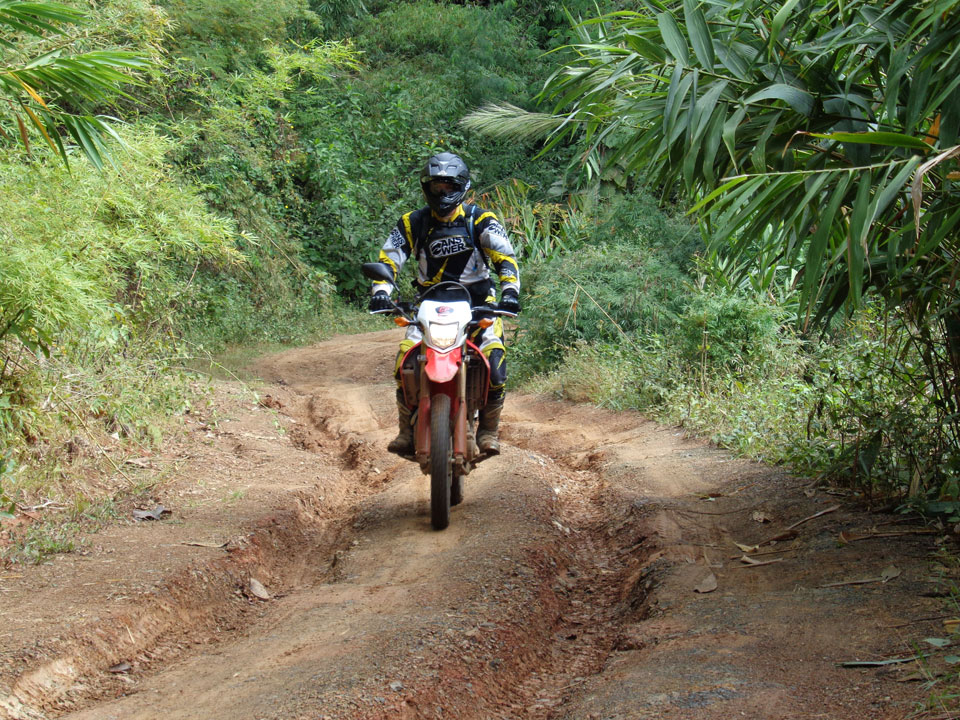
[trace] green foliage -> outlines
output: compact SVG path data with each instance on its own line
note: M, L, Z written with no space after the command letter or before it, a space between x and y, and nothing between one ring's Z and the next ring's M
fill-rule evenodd
M726 291L704 290L693 295L681 321L654 334L634 335L600 343L575 345L557 370L527 381L536 389L619 409L633 408L711 436L715 441L742 454L770 462L788 464L794 471L846 484L866 494L909 499L926 512L956 513L960 508L960 457L942 406L931 394L923 360L907 328L872 310L862 312L833 336L815 344L792 340L785 329L776 332L776 308ZM702 316L704 309L713 309L712 337L724 339L726 352L711 354L696 347L697 329L688 319ZM729 348L731 338L743 343Z
M523 275L525 312L520 321L520 333L511 355L519 359L519 375L524 376L545 371L562 363L566 352L579 343L616 343L625 338L644 337L674 326L685 309L687 281L682 269L670 259L677 246L687 246L688 234L680 223L670 221L660 214L643 198L622 198L617 201L601 202L592 208L587 220L582 218L572 221L572 225L589 230L576 234L578 245L568 247L566 253L554 253L545 261L525 266ZM581 215L581 211L571 211L572 218ZM514 218L507 213L508 222Z
M745 294L718 294L699 292L692 295L678 322L677 347L681 361L688 367L699 367L701 376L705 376L708 368L712 371L726 371L735 374L764 367L773 357L779 341L780 324L775 309L770 305Z
M440 4L420 0L371 9L354 24L356 49L363 54L364 69L359 75L326 87L315 86L294 98L295 109L289 116L304 152L292 165L297 195L289 203L288 225L305 246L307 259L335 277L338 290L353 298L367 294L367 284L357 272L358 261L372 257L400 214L424 205L416 177L426 158L437 151L454 149L470 164L474 187L481 191L494 182L513 175L536 185L552 184L554 175L547 165L531 165L529 147L467 137L457 128L456 119L474 105L500 95L516 99L527 97L530 80L539 76L543 66L530 43L523 38L516 22L497 8Z
M84 20L83 13L68 6L50 2L5 2L0 10L0 25L9 35L0 41L5 53L0 80L0 92L6 100L0 120L0 134L9 146L15 137L29 153L33 135L47 144L65 163L69 161L69 149L62 134L67 135L85 156L100 170L110 157L105 138L120 139L107 118L98 114L124 96L123 88L138 82L131 72L149 70L150 62L147 54L111 49L93 49L86 52L68 53L64 50L70 38L63 35L71 26Z
M250 0L165 0L163 4L174 26L171 49L191 60L206 73L217 76L246 71L258 62L264 48L282 44L287 39L314 38L320 30L319 18L310 10L306 0L272 0L267 4Z
M495 4L518 20L523 32L531 37L540 48L552 49L575 39L572 25L584 18L592 16L598 12L609 12L626 3L606 0L503 0Z
M46 521L42 523L29 525L24 532L17 534L12 545L8 547L4 547L0 556L3 560L27 564L38 564L51 555L71 552L76 549L80 526L75 522L58 523Z
M7 493L4 487L9 487L8 481L17 464L8 450L0 455L0 520L5 519L12 518L16 510L16 506L14 501Z
M367 4L362 0L310 0L310 8L319 18L327 37L332 37L336 32L346 36L350 35L347 31L351 23L368 12Z
M519 258L525 261L552 259L562 254L589 242L595 224L587 209L591 202L591 198L579 195L569 195L565 204L531 199L533 186L516 179L496 185L491 192L480 197L477 201L480 205L494 209L499 217L510 230L512 244Z
M576 142L586 174L629 188L633 182L649 183L666 199L678 196L691 203L710 239L710 251L699 265L706 277L725 277L730 298L747 288L778 298L805 331L880 294L891 330L881 356L867 332L835 375L842 380L813 386L784 378L785 396L770 388L773 406L784 398L815 395L826 424L817 437L828 447L812 466L845 466L869 488L874 480L899 493L906 467L920 479L905 486L928 492L943 481L942 493L952 498L960 433L960 300L956 292L956 250L960 215L955 170L960 151L960 57L954 47L960 21L957 2L832 3L826 0L777 6L736 0L653 4L588 20L579 27L580 39L539 95L549 113L528 113L500 102L470 115L464 126L497 137L546 138L548 149ZM719 345L694 341L695 327L716 338L734 333L720 354L738 358L736 320L729 316L712 332L707 317L687 316L686 354L701 349L701 376L687 396L691 414L710 414L704 407L730 408L722 402L713 403L709 367L726 365L733 393L744 393L727 361L706 355ZM715 414L699 427L726 421ZM765 405L754 395L753 415ZM688 391L676 387L667 391L677 397ZM925 465L915 452L935 459ZM724 297L701 301L726 304ZM764 419L776 425L777 412ZM833 339L825 347L840 352Z
M156 416L183 407L181 380L171 373L169 357L177 327L176 314L181 302L180 268L204 263L225 268L241 263L230 224L206 210L197 192L183 186L162 161L169 143L145 128L123 130L127 151L116 154L116 167L98 173L90 164L78 164L71 173L50 157L27 166L15 155L0 163L0 188L8 199L0 213L4 252L0 258L0 436L36 474L38 465L56 461L75 432L86 434L95 427L146 442L156 441Z
M178 140L171 158L199 182L210 205L231 218L247 235L240 244L248 262L228 272L203 264L183 269L187 285L180 321L189 336L209 347L249 340L287 341L304 336L317 327L315 316L332 289L327 274L304 261L297 221L304 204L297 183L303 148L299 134L289 119L290 99L303 89L329 83L336 72L356 67L357 56L349 42L307 43L300 46L261 45L258 65L224 83L213 78L211 69L200 70L186 61L177 65L178 83L188 83L190 90L179 97L183 107L192 111L188 117L176 122L162 121L163 128Z
M589 150L588 170L618 168L627 175L640 176L666 193L682 192L700 208L714 245L739 261L730 268L743 276L770 262L804 270L801 285L803 306L829 314L849 300L856 305L866 287L878 287L890 297L922 293L916 312L952 307L956 300L942 259L951 253L959 219L956 190L949 178L960 130L960 61L953 44L960 22L956 3L896 1L880 8L866 0L843 4L821 1L776 7L737 0L698 4L691 2L610 15L585 22L574 60L555 71L540 96L555 114L549 144L575 138ZM523 134L524 114L500 107L475 115L467 126L500 134ZM546 119L541 114L527 119L539 130L546 128ZM932 159L920 170L925 155Z
M162 317L169 302L171 264L205 260L230 263L240 260L233 246L233 234L226 222L204 210L195 193L181 187L168 173L161 159L168 145L156 135L145 131L125 133L131 151L117 157L117 167L101 174L88 167L76 167L72 175L55 163L39 162L28 166L11 157L0 165L0 188L7 200L0 214L4 251L0 256L0 337L11 336L33 348L49 348L65 328L86 327L91 336L119 341L139 319ZM8 356L9 346L2 346L0 356Z
M62 513L62 517L50 516L15 529L10 533L9 544L0 547L0 561L27 564L36 564L46 561L51 555L71 552L85 545L84 532L88 533L117 518L118 514L115 503L109 499L93 503L88 500L79 499L74 502Z

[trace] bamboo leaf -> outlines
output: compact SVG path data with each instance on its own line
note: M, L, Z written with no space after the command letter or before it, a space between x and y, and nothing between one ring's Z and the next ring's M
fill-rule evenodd
M693 83L693 75L676 71L671 79L671 84L665 102L663 120L664 133L668 138L674 135L676 129L682 130L686 128L686 123L678 124L678 120L682 106Z
M802 273L801 316L823 318L844 305L852 306L871 284L893 297L897 284L918 296L913 306L935 308L944 287L954 287L956 271L945 258L957 257L958 174L950 151L960 136L960 15L953 11L954 0L830 3L785 0L779 4L684 1L668 6L658 0L590 21L579 28L584 44L573 48L580 55L550 77L542 93L560 120L547 143L554 148L560 140L583 142L583 168L595 175L613 171L686 194L701 224L710 228L711 247L733 273L753 273L767 279L775 262ZM907 234L916 236L908 255L901 246ZM912 171L909 200L903 193ZM23 77L46 98L46 90ZM754 174L743 175L745 161ZM914 209L912 221L903 210Z
M855 132L807 133L803 133L814 137L846 143L870 144L917 149L926 152L931 150L930 145L918 138L901 133L872 131L873 132Z
M732 47L728 47L721 43L715 45L714 49L716 57L724 68L731 73L738 79L743 80L748 80L750 71L750 63L740 55L736 48Z
M722 140L722 132L725 119L724 113L715 112L704 133L704 138L702 158L702 174L709 186L715 185L716 173L715 167L716 159Z
M702 10L695 4L695 0L684 0L683 5L685 22L695 54L700 64L707 70L712 72L714 68L715 57L712 39Z
M802 298L808 304L812 303L814 286L820 278L821 269L825 265L827 242L831 234L837 214L846 197L848 189L854 178L853 172L847 172L836 186L831 189L831 193L819 220L817 228L809 244L804 265L804 280Z
M59 58L62 53L62 49L57 49L36 57L24 66L24 70L29 70L51 64Z
M630 34L626 36L626 42L630 48L640 55L647 58L657 64L665 62L667 58L667 54L662 47L642 36L635 34Z
M873 177L869 174L863 174L860 179L855 199L850 211L850 218L846 241L846 259L849 287L854 303L858 303L862 294L864 262L866 255L866 249L861 242L863 231L869 217L871 192L873 187Z
M928 172L947 160L960 156L960 145L948 149L924 163L917 170L913 181L911 185L911 193L914 209L916 236L918 244L920 239L922 192L923 179Z
M889 182L880 185L876 194L876 200L871 215L870 224L878 220L898 195L906 192L906 184L910 176L920 164L920 159L917 155L908 160L895 176ZM860 239L866 243L865 236Z
M99 171L103 171L103 159L94 141L91 137L91 128L84 118L73 116L63 118L64 125L73 138L81 147L87 157Z
M728 86L729 82L724 80L712 84L708 90L695 102L693 114L691 118L692 134L691 141L696 142L700 137L713 117L718 101Z
M684 66L689 66L690 61L687 41L683 35L676 20L672 14L668 12L662 12L657 15L658 25L665 47L674 59L677 64Z
M48 108L46 103L35 90L31 87L18 76L14 75L20 84L35 101L43 107Z
M804 115L811 115L813 108L813 97L807 92L794 86L781 83L776 83L751 95L743 101L747 104L756 104L764 100L779 100L784 102L797 112Z
M21 117L17 114L16 119L19 130L21 142L28 153L30 152L30 144L27 129Z
M23 110L27 113L34 125L39 130L46 140L49 146L56 152L59 150L51 138L44 123L41 120L28 106L24 105Z
M746 107L740 107L726 120L723 127L722 136L723 141L727 149L733 168L737 169L736 150L736 136L737 130L746 116Z
M686 214L689 215L695 214L708 205L718 197L726 193L738 185L750 179L749 175L741 175L728 180L722 185L711 192L695 204Z
M788 0L775 15L771 23L768 45L771 51L773 51L777 43L782 30L789 16L800 0Z

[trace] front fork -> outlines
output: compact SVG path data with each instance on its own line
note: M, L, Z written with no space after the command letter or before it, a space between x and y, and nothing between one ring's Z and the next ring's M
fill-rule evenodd
M420 391L415 436L416 458L424 473L429 473L431 448L431 396L442 392L451 396L453 459L455 470L459 475L469 472L469 464L473 459L472 448L468 447L467 424L466 380L467 362L461 362L456 375L450 382L436 383L427 376L425 355L420 356Z

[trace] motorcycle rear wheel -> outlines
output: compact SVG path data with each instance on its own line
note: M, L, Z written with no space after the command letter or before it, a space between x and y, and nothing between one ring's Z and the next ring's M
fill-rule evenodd
M431 486L431 522L434 529L443 531L449 524L451 501L451 491L453 468L453 455L450 408L451 404L449 396L441 393L432 396L430 409L431 419L431 441L430 452Z

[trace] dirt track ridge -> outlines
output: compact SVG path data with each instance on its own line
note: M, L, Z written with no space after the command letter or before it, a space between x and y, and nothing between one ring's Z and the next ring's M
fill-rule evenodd
M156 497L176 510L176 521L113 528L87 556L65 558L27 574L19 586L0 585L0 618L29 608L0 658L0 718L224 718L673 718L904 717L916 699L913 685L895 682L899 669L836 672L836 660L901 652L911 640L881 628L940 610L939 586L929 584L930 535L906 535L885 546L876 541L837 545L839 530L875 525L879 519L842 506L766 546L780 551L777 564L743 569L735 543L752 545L837 502L776 470L733 459L704 442L638 417L511 393L505 414L503 455L482 463L466 480L466 499L441 534L428 528L428 483L415 466L383 451L394 425L389 373L398 333L390 331L332 341L264 359L257 368L266 382L259 404L226 403L219 423L197 419L193 443L180 448L185 470ZM888 585L822 588L829 581L896 562L900 575ZM197 551L195 537L227 538ZM936 632L936 627L919 625L910 632Z

